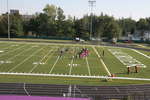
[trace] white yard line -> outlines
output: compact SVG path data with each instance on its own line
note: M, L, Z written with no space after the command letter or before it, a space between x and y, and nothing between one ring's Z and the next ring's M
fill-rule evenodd
M7 58L8 61L13 59L18 56L27 51L28 51L34 47L32 47L27 49L23 51L22 51L16 55L12 57L11 56L8 60Z
M51 53L53 49L51 49L39 62L41 62ZM29 72L30 73L32 73L34 69L38 67L38 64L34 66Z
M21 52L14 56L7 59L7 61L9 61L15 58L25 52L33 48L28 48L30 49L27 49ZM0 65L1 65L1 64L0 63Z
M111 74L104 62L101 58L101 57L98 52L93 45L92 47L97 55L102 64L106 71L109 76L111 76Z
M27 96L31 96L30 95L26 89L25 82L23 87L25 92L26 92Z
M89 76L91 76L90 66L89 65L88 58L86 56L86 62L88 70Z
M0 54L0 57L9 53L13 52L26 46L25 44L24 46L22 46L12 50L2 54L1 56Z
M85 58L88 71L89 76L91 76L90 65L89 67L88 57ZM85 45L84 48L86 48Z
M77 78L86 78L101 79L115 79L119 80L117 79L127 80L131 80L146 81L150 81L150 79L148 78L137 78L123 77L116 77L102 76L90 76L76 75L70 75L56 74L44 74L30 73L12 73L4 72L0 72L0 75L11 75L26 76L43 76L58 77L62 77Z
M13 47L11 46L7 46L7 47L0 49L3 50Z
M130 49L137 53L142 55L149 59L150 59L150 56L144 54L134 49Z
M53 70L58 61L60 57L59 55L56 60L51 69L49 72L50 73L52 73Z
M47 62L52 56L56 51L54 52L48 57L44 63L46 64Z
M71 61L71 67L70 65L69 75L71 75L72 71L73 64L74 58L74 56Z
M14 67L7 72L9 72L13 71L15 69L25 62L33 56L35 55L33 54L35 54L42 50L44 48L42 48L38 50L25 59Z

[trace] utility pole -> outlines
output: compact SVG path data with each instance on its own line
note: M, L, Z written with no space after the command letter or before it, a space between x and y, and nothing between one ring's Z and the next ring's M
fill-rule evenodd
M9 4L8 0L7 1L7 11L8 23L8 38L10 41L10 22L9 9Z
M90 18L91 16L90 25L90 39L91 41L93 30L93 8L95 5L96 1L94 0L89 0L88 3L89 1L90 13Z

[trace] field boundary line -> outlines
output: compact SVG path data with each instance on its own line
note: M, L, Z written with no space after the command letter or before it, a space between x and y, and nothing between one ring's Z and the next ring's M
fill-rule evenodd
M150 56L147 55L142 53L141 52L134 49L130 49L137 53L144 56L149 59L150 59Z
M86 62L88 70L89 76L91 76L90 66L89 65L88 58L86 56Z
M8 72L12 71L22 64L29 59L35 54L43 49L42 47L41 49L40 49L33 53L28 57L22 61L22 62L18 64L14 67L8 71Z
M39 62L41 62L51 53L53 49L51 49ZM33 72L34 69L38 67L38 64L34 66L29 72L29 73Z
M97 55L102 64L106 71L109 76L111 76L111 74L104 62L101 58L101 57L98 52L94 46L92 46L92 47Z
M49 72L50 73L52 73L53 70L58 61L60 57L59 55L56 60L51 69Z
M145 81L150 81L150 79L148 78L137 78L123 77L117 77L103 76L90 76L84 75L86 76L82 75L72 75L58 74L43 74L39 73L41 74L37 73L19 73L15 72L17 73L11 72L12 73L6 72L0 72L0 75L12 75L27 76L45 76L56 77L60 77L75 78L85 78L100 79L115 79L130 80Z

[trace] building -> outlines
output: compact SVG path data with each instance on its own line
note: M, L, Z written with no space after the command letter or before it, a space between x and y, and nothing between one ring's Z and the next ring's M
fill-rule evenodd
M14 9L10 9L10 14L19 14L19 10Z

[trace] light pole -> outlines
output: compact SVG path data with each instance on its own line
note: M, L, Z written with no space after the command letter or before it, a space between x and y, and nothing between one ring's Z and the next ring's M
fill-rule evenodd
M7 1L7 11L8 23L8 38L10 41L10 22L9 9L9 4L8 0Z
M93 10L94 4L97 2L94 0L90 0L88 1L89 3L91 13L90 16L91 17L90 22L90 41L92 36L93 30L93 18L92 20L93 16Z

